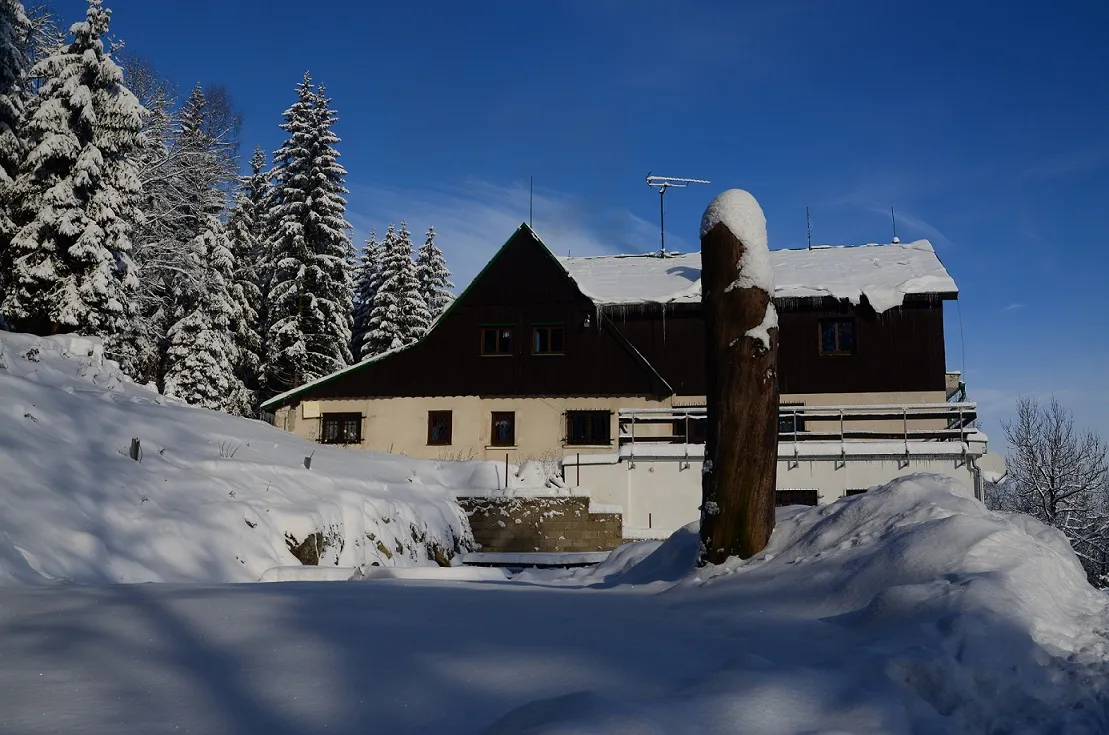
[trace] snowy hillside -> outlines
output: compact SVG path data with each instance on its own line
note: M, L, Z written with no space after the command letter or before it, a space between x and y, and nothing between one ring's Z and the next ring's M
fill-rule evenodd
M528 735L978 735L982 733L1096 735L1109 732L1109 598L1091 588L1062 536L1029 519L989 512L962 488L944 477L919 475L825 507L782 510L769 549L752 560L693 571L698 540L691 528L667 540L625 546L595 569L531 572L506 581L497 570L426 567L371 581L218 586L128 585L5 589L0 620L0 731L111 733L187 732L232 734L361 733Z
M300 564L289 547L301 547L300 555L319 553L321 564L402 566L440 562L471 541L468 525L450 490L466 487L480 463L444 464L319 446L260 423L183 405L128 381L113 362L104 359L99 341L74 337L38 338L0 331L0 583L69 580L83 583L168 581L183 582L257 581L268 568ZM141 439L142 463L127 457L132 436ZM304 469L303 458L314 452L310 470Z

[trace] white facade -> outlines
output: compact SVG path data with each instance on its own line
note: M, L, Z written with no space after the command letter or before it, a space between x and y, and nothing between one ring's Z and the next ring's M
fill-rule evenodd
M820 440L780 442L775 483L778 491L799 491L796 495L813 495L819 504L829 503L850 494L884 484L900 476L917 473L937 473L957 479L980 495L982 477L977 463L987 452L987 436L968 425L946 439L917 438L940 430L907 428L902 440ZM566 482L587 492L593 502L622 508L625 538L662 538L700 517L704 445L625 441L617 454L566 454L563 462Z

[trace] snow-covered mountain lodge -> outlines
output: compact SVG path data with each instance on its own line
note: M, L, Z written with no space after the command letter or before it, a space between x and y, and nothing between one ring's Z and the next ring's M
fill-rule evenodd
M266 401L277 426L306 438L419 457L498 459L517 463L530 458L561 459L568 482L588 488L594 502L622 507L625 528L672 529L697 517L705 406L704 330L701 314L700 253L556 258L529 226L523 223L419 343L360 363ZM924 470L942 472L973 484L979 481L975 460L984 454L986 437L975 429L976 406L963 402L958 374L946 370L943 307L958 296L957 286L926 240L909 243L771 251L780 324L778 377L782 404L778 481L781 502L816 503L860 491L904 473Z

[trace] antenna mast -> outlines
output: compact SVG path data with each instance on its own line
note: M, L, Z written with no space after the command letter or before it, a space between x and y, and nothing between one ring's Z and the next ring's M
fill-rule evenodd
M809 207L806 205L806 213L807 235L807 247L810 251L812 248L812 224Z
M900 242L900 241L897 235L896 224L896 217L894 208L891 204L891 218L892 222L893 236L892 243L896 244Z
M664 218L664 196L667 188L685 188L690 184L711 184L708 180L659 176L655 176L648 172L646 179L647 186L658 189L660 197L660 257L666 256Z

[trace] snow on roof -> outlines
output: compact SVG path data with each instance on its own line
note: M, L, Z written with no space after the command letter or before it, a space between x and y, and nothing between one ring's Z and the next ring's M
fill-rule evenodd
M863 294L878 313L901 305L907 294L957 294L958 288L926 239L908 243L853 246L815 246L811 249L769 251L774 272L775 298L808 298L831 297L858 305ZM584 294L599 305L626 305L650 303L697 303L701 297L701 253L659 255L653 254L574 257L557 257Z

